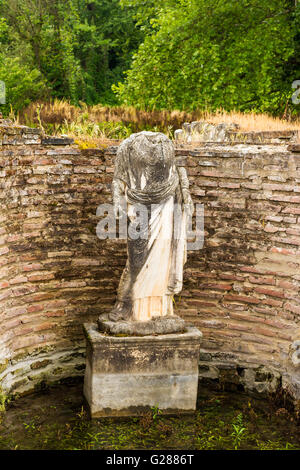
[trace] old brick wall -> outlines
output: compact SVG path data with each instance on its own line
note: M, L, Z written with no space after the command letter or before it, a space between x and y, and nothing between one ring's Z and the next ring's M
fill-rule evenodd
M204 144L197 149L187 151L178 149L177 153L187 155L186 161L194 201L203 203L205 208L205 242L202 251L189 253L185 274L184 290L178 303L178 307L184 316L200 328L204 336L201 358L200 371L202 377L225 379L251 390L262 392L274 391L282 378L283 385L295 396L299 396L299 370L291 362L292 344L299 339L300 299L299 293L300 277L300 153L288 151L288 145L278 144L255 145L251 144L219 144ZM299 146L294 145L293 149L297 151Z
M112 240L100 241L96 235L96 209L100 203L110 202L110 185L114 169L115 148L80 151L66 140L44 139L38 130L3 123L0 127L0 204L0 384L5 392L25 392L43 384L82 374L85 362L82 323L96 319L99 314L108 310L113 304L120 275L126 260L126 247L124 241ZM177 149L178 156L186 161L194 201L205 205L205 242L202 250L189 253L185 273L184 288L176 303L177 312L202 330L204 337L201 354L200 375L205 380L226 380L250 390L267 391L276 388L282 375L283 385L299 396L300 373L291 360L291 345L300 338L298 320L300 313L299 286L300 282L299 257L300 235L300 153L290 151L287 144L202 144L196 149Z

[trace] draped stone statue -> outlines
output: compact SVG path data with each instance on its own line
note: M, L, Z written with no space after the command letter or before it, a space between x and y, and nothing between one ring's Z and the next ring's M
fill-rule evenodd
M200 345L202 334L197 328L188 325L173 312L173 296L181 291L182 286L183 268L186 258L187 230L187 218L193 210L186 170L181 166L176 164L173 144L163 133L142 132L133 135L121 143L117 153L115 172L113 182L113 196L115 216L121 216L122 227L125 220L128 228L128 259L119 284L116 303L110 312L99 317L98 326L93 323L84 323L87 348L84 393L91 417L116 416L136 416L154 406L168 413L192 411L196 409Z
M183 267L186 260L186 246L187 216L193 213L193 205L189 190L189 184L185 168L176 164L173 142L162 133L144 131L132 135L121 143L118 149L112 187L114 207L116 218L125 210L120 201L125 197L128 222L133 224L142 207L147 212L147 223L145 227L140 227L140 234L139 238L128 235L127 243L128 259L119 284L116 303L108 316L109 325L113 322L145 322L162 317L173 318L173 296L182 290ZM100 323L103 330L103 323L100 317Z

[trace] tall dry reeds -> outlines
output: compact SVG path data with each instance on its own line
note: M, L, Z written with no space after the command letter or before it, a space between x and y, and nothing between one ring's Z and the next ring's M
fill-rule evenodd
M291 122L265 114L243 113L235 111L231 112L220 110L214 113L203 111L188 112L176 110L146 111L138 110L133 107L96 105L90 106L80 102L80 106L75 106L64 100L55 99L49 102L40 102L32 103L18 115L18 119L21 124L43 126L48 133L70 133L76 135L86 134L98 138L102 137L97 126L102 123L112 123L112 129L114 124L128 127L130 132L136 132L146 129L166 132L171 135L176 129L181 128L184 122L189 122L203 120L216 124L222 122L239 124L241 131L263 131L300 129L300 119ZM100 131L105 134L105 125ZM94 128L94 134L88 131Z
M112 107L100 105L88 106L83 103L79 106L72 105L66 101L56 99L50 102L38 102L32 103L19 114L19 122L26 124L39 124L40 122L44 125L50 124L59 125L76 121L82 116L92 122L122 122L125 126L130 125L134 131L138 131L144 128L156 127L164 129L171 125L174 129L180 128L183 122L197 120L201 117L201 112L195 112L191 113L180 111L146 111L138 110L133 107L113 106Z

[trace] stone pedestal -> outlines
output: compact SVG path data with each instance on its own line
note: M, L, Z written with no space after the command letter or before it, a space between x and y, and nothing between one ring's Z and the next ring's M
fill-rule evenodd
M197 328L187 327L186 332L182 333L152 336L111 336L99 332L96 324L91 323L83 325L87 342L87 358L84 385L84 393L92 418L103 417L139 415L151 407L157 407L167 413L191 412L196 409L196 404L198 381L198 364L200 345L202 334Z

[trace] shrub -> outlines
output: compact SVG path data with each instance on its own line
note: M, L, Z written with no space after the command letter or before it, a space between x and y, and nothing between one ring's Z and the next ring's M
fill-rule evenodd
M47 95L47 88L44 80L40 72L36 69L31 69L25 65L22 64L18 58L6 57L0 54L0 80L5 83L6 96L5 103L0 105L0 110L6 116L13 109L14 113L29 105L29 103L33 100L41 99Z

